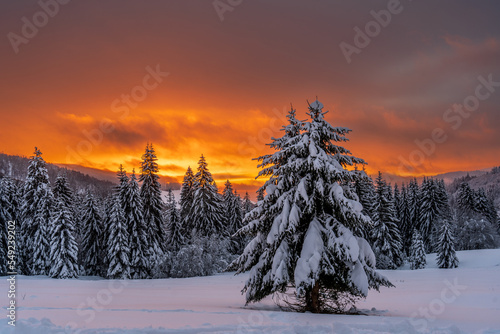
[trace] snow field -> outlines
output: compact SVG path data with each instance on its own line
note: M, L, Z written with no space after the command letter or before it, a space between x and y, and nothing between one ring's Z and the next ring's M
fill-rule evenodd
M500 333L500 249L456 252L461 263L457 269L437 269L435 254L428 254L426 269L410 270L407 265L398 270L379 271L388 278L397 288L382 288L380 293L370 291L366 300L360 301L357 306L368 316L360 315L301 314L280 311L269 298L260 303L244 306L245 300L240 291L249 275L245 274L234 276L231 272L214 276L179 279L143 280L118 281L91 277L63 280L51 279L44 276L31 277L17 276L17 318L16 327L8 326L6 317L0 320L0 333L44 334L49 333L152 333L345 333ZM4 276L0 282L0 300L3 313L7 313L7 281Z

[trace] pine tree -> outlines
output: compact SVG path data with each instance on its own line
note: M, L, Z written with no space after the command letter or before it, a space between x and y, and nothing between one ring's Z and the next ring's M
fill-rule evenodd
M8 183L12 181L3 178L0 182L0 275L6 275L8 271L8 261L16 260L14 256L9 256L8 249L9 233L8 225L9 227L9 221L13 221L11 211L11 207L13 206L9 200L9 191L10 191Z
M494 205L493 199L488 197L485 192L484 188L479 188L475 193L476 203L475 207L477 212L478 212L484 217L493 225L495 226L497 222L497 212Z
M410 250L410 267L412 270L425 268L426 262L426 256L424 243L420 233L415 229L413 233L412 242Z
M191 235L201 237L210 236L214 234L219 235L227 235L227 232L224 228L224 218L221 198L218 193L217 187L207 167L206 160L202 154L199 163L198 171L195 177L193 187L194 189L193 204L187 220L190 222L190 229Z
M31 265L31 275L45 275L49 273L50 265L51 229L51 225L50 223L52 216L53 205L54 201L52 193L48 185L41 185L41 186L37 193L40 197L38 202L38 206L35 215L34 224L38 228L34 231L33 242L35 246L33 250L33 255Z
M383 179L380 171L376 181L376 213L374 219L374 224L371 235L373 243L372 247L377 259L377 268L382 269L395 269L403 264L401 238L397 223L396 213L392 196L392 191L391 186L386 183Z
M412 234L414 229L418 224L419 211L420 203L420 189L417 181L414 177L414 179L410 180L408 187L408 203L411 221L411 226L410 228Z
M181 189L179 205L180 205L180 217L183 223L187 225L190 223L187 220L193 203L194 193L194 175L191 168L189 166L184 177Z
M50 245L51 249L50 254L50 266L51 264L49 275L54 278L76 278L78 275L78 261L77 257L78 249L74 235L74 225L71 219L71 215L62 198L59 198L55 212L55 217L52 222L51 231L51 240Z
M335 128L325 121L321 103L315 101L309 108L310 122L296 122L294 110L289 115L289 123L282 138L274 139L270 146L277 150L274 154L261 157L259 176L271 176L264 185L267 196L245 218L246 225L237 233L253 235L254 239L248 244L243 253L232 265L240 272L250 270L250 276L244 287L247 303L258 301L270 294L284 293L290 285L295 288L297 309L310 312L338 311L345 300L351 302L357 298L366 296L369 288L378 289L380 285L391 286L390 282L376 273L373 253L366 240L352 233L358 225L370 224L370 219L361 213L361 204L354 199L347 197L341 184L354 181L355 174L345 168L364 161L350 155L349 151L333 143L347 141L346 135L351 130L344 128ZM294 127L304 131L291 132Z
M125 279L130 278L130 258L131 250L129 246L129 235L127 229L126 218L122 206L119 195L115 195L110 209L111 209L108 222L109 226L109 236L107 240L107 255L106 255L108 266L107 273L107 277L111 279Z
M356 178L354 185L356 192L358 196L359 200L363 207L362 214L369 216L372 220L376 220L376 201L375 188L372 180L363 170L359 172L359 177Z
M178 251L185 243L185 239L184 237L185 233L182 222L180 218L180 215L172 189L169 189L168 191L166 207L166 211L167 233L167 242L168 248L174 251Z
M242 227L241 199L234 193L231 183L227 179L223 193L223 198L224 216L226 223L226 227L229 235L232 236ZM243 244L243 238L236 236L231 238L232 252L234 254L240 254L242 250Z
M91 275L95 276L99 275L101 271L100 268L101 251L103 247L101 236L102 236L101 223L101 218L98 211L96 200L90 190L87 190L87 192L84 205L85 209L82 219L82 230L83 234L82 245L82 260L86 275Z
M45 240L50 237L46 234L50 225L50 220L41 220L42 216L40 213L37 220L37 212L40 205L40 201L47 196L50 191L48 174L45 161L43 160L41 151L35 147L34 156L31 157L24 186L20 212L21 210L20 236L18 243L19 256L18 257L19 273L27 275L33 274L32 269L35 251L39 248L39 254L47 254L49 250L44 248L43 244L39 246L35 243L35 235L38 234L38 240ZM45 210L48 207L44 205Z
M264 200L265 193L265 189L261 187L257 191L257 201L261 201Z
M53 190L54 199L57 201L60 199L64 202L67 208L71 211L74 205L74 198L73 193L70 187L66 176L62 174L58 175L54 183Z
M470 187L468 183L464 182L459 186L457 197L457 202L459 209L460 214L463 215L469 216L476 212L476 197L474 191Z
M409 200L408 188L403 184L401 188L400 214L400 221L399 225L402 241L402 248L405 254L409 256L409 251L411 244L412 236L413 228L412 230L411 212Z
M245 195L243 199L243 215L245 215L251 211L254 207L254 205L251 200L248 192L249 191L245 192Z
M401 220L402 202L402 197L401 193L397 184L395 184L393 190L394 205L396 216L398 222L399 224Z
M437 263L440 268L454 268L458 267L459 261L456 255L455 251L454 240L449 224L446 220L442 225L440 232L439 239L438 251L437 256Z
M446 212L447 201L447 197L443 197L442 191L439 188L439 183L432 179L424 179L421 187L420 200L420 204L418 220L418 226L419 230L422 235L425 244L429 250L432 250L433 238L432 239L433 234L437 233L436 228L438 221L447 218L448 212Z
M146 227L144 221L142 211L143 205L141 200L139 186L136 179L135 172L133 170L128 186L124 205L125 209L124 209L129 237L129 246L131 251L130 258L130 270L131 278L136 279L142 279L151 277L149 270L150 266L149 259L149 245Z
M142 157L140 180L142 184L140 191L143 207L143 218L146 226L146 230L149 241L149 253L151 257L150 262L155 263L162 257L167 245L166 242L166 233L163 218L163 204L161 196L161 186L159 182L157 158L152 144L147 144L145 153Z

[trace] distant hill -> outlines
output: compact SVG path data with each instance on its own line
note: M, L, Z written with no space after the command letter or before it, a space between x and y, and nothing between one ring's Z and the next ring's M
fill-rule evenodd
M53 184L58 175L62 173L66 175L70 186L76 192L84 191L88 186L92 187L95 193L103 197L110 193L114 185L115 184L107 180L102 180L84 173L67 168L60 167L54 164L47 163L47 167L50 183ZM0 153L0 178L7 176L15 180L24 181L26 177L29 164L29 157L16 156Z
M117 176L117 171L103 170L98 169L94 168L71 164L56 164L57 166L81 172L82 173L87 174L98 179L105 180L117 184L118 181ZM160 182L163 190L167 190L167 189L171 188L175 190L179 190L182 185L178 183L168 182L160 175Z
M472 189L476 190L482 187L486 192L486 193L493 197L497 209L500 209L500 167L495 167L490 170L486 172L478 173L474 174L468 173L455 179L447 188L450 193L456 193L461 183L464 182L468 183Z
M428 176L437 179L443 179L446 184L450 184L456 179L469 175L474 177L484 175L493 169L491 168L486 168L486 169L471 171L458 171L450 172ZM383 173L382 175L385 180L391 183L400 185L403 183L407 184L410 180L414 178L414 176L405 177L393 174L387 173ZM417 176L416 179L420 184L425 176ZM374 179L379 175L369 175Z

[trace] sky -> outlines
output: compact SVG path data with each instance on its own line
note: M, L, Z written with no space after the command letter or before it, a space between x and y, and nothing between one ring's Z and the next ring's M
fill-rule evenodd
M180 181L188 166L195 168L202 153L206 158L209 168L220 185L227 178L243 189L253 189L265 180L254 180L259 170L254 157L271 152L266 145L286 122L285 114L292 103L300 119L307 119L307 102L318 98L329 112L325 117L332 125L352 128L345 145L355 156L365 159L368 173L381 172L400 175L432 175L450 171L482 169L500 164L500 30L498 1L309 1L287 0L146 1L112 0L108 1L26 0L0 3L0 98L1 104L0 149L3 153L30 156L37 145L48 162L79 165L114 171L121 162L129 172L140 167L140 159L148 142L153 143L159 159L160 173L173 182Z

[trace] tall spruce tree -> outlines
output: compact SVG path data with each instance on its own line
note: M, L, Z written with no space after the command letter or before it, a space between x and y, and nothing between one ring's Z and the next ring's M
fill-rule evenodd
M377 200L375 192L375 188L372 179L363 171L359 171L359 177L356 178L354 185L356 192L358 196L359 200L363 207L362 214L369 216L373 220L375 220L377 216L376 207L377 209Z
M131 278L136 279L142 279L151 277L150 267L151 268L149 249L150 250L149 240L147 234L147 228L145 224L142 211L143 205L141 199L139 186L135 175L135 171L133 171L129 181L124 205L124 209L129 237L129 246L131 251L130 258L130 270Z
M289 129L294 128L295 112L289 114L289 123L282 138L273 140L271 147L276 148L276 153L259 158L262 169L258 176L271 176L264 185L267 196L245 218L246 225L238 233L251 235L255 238L248 244L243 253L232 265L240 272L250 270L250 276L244 287L247 303L260 300L269 294L284 293L290 285L295 288L299 310L312 312L339 311L340 299L351 301L357 297L366 296L369 288L378 289L380 285L392 286L389 281L375 272L374 254L365 239L353 234L357 226L370 223L370 219L361 213L361 204L354 199L347 197L341 184L354 181L354 173L345 168L364 161L350 155L349 151L333 143L347 141L346 135L350 130L345 128L333 127L324 119L323 105L317 101L309 106L310 122L296 122L305 131L291 134Z
M199 161L198 171L195 176L193 186L194 190L192 207L187 219L190 223L191 228L190 232L192 236L205 237L215 235L226 235L228 234L224 227L224 219L222 201L218 193L217 187L210 172L207 167L207 163L203 154Z
M8 270L8 262L13 260L16 261L16 260L13 254L9 254L8 250L9 232L9 221L13 221L11 211L11 207L13 206L9 200L10 195L9 192L10 190L8 184L11 181L4 178L0 182L0 275L7 275Z
M476 197L474 191L470 187L468 183L462 182L459 187L457 197L457 201L459 212L459 214L467 216L473 215L476 211Z
M82 219L82 236L83 234L82 243L82 262L86 275L98 276L101 272L101 261L102 257L101 253L103 246L101 217L99 213L97 204L93 194L87 189L84 205L85 208Z
M130 278L130 262L131 250L129 246L129 236L127 228L127 222L118 193L113 198L107 223L109 226L109 236L107 240L107 245L106 249L107 253L106 257L108 265L106 276L111 279L125 279Z
M243 199L243 205L242 203L243 209L243 214L245 215L251 211L254 207L254 205L251 200L249 194L247 190Z
M232 188L232 184L227 179L223 193L223 200L224 214L226 223L226 227L228 231L229 235L233 236L242 226L242 221L241 200L235 193ZM231 252L234 254L240 254L242 250L243 244L243 238L237 236L231 237Z
M65 174L61 174L57 176L57 177L54 183L53 190L53 194L56 201L60 199L64 202L67 208L72 212L74 205L74 197L73 192L70 187L67 178Z
M35 246L33 250L33 255L31 265L31 275L45 275L49 273L51 232L51 226L50 221L51 221L54 202L52 193L48 185L42 185L38 192L38 196L41 196L38 201L38 206L35 215L34 224L38 228L34 231L33 242ZM70 217L70 223L72 223L72 217Z
M168 192L167 199L165 217L166 215L167 231L167 248L175 252L179 250L185 243L186 241L184 237L185 233L182 222L180 218L180 214L177 208L177 204L172 189L169 189Z
M456 255L454 243L454 238L452 234L450 226L448 222L444 221L441 227L439 238L438 250L437 257L437 263L440 268L454 268L458 267L459 261Z
M57 203L51 228L51 238L50 245L51 249L50 254L50 269L49 276L55 278L76 278L78 275L78 261L77 257L78 249L74 234L74 226L70 212L62 198L59 198Z
M411 244L413 228L412 224L411 209L410 207L411 205L408 192L408 188L403 184L401 188L400 216L400 221L399 225L402 241L402 248L405 253L408 257L410 253L409 251Z
M424 243L421 235L416 228L413 233L412 242L410 250L410 267L412 270L425 268L426 264L426 255Z
M379 172L376 182L376 212L374 219L374 224L371 235L373 245L372 247L377 260L377 268L382 269L395 269L403 264L402 246L400 233L398 227L391 186L387 184L383 178L381 173Z
M141 175L139 180L142 184L140 191L143 207L143 217L147 232L147 236L149 240L149 253L151 257L150 261L155 264L163 255L166 249L166 234L163 217L163 208L164 204L161 197L161 186L159 180L157 158L155 151L152 144L148 144L142 157L141 170Z
M190 227L191 223L187 220L192 207L194 195L194 175L191 168L189 166L185 174L181 188L179 206L180 204L180 217L182 221L185 225Z
M444 213L442 211L447 202L440 194L438 183L432 179L424 178L421 186L420 195L420 203L418 221L417 226L422 236L427 249L432 250L432 236L436 231L437 222L444 218Z
M259 188L257 191L257 201L261 201L264 200L265 192L266 191L262 188Z
M34 155L31 157L24 186L21 204L21 211L20 236L18 245L19 253L18 262L19 268L18 272L27 275L33 274L32 269L35 251L44 258L49 251L44 244L39 245L35 244L35 236L40 240L49 240L49 235L50 219L42 219L40 202L47 198L48 194L51 192L46 164L39 149L35 147ZM50 202L46 201L46 205L42 206L45 211L50 209Z

